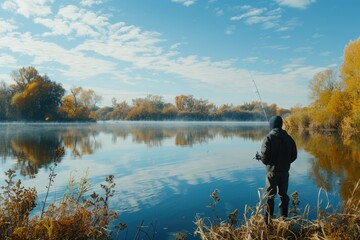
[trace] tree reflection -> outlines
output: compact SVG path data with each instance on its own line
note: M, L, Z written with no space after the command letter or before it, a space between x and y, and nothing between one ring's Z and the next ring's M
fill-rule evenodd
M265 136L268 130L266 126L253 125L255 126L232 124L194 124L174 123L155 124L149 123L95 124L2 124L0 130L0 155L3 162L10 158L16 160L16 167L23 176L35 177L41 167L46 169L53 159L55 149L61 146L66 147L66 152L70 153L72 158L80 158L86 155L90 155L102 147L102 138L97 135L102 134L112 135L112 141L115 145L118 139L125 139L130 137L133 142L139 144L145 144L149 147L161 147L165 140L173 141L175 146L191 146L211 141L217 137L226 138L236 137L254 141L259 141Z
M69 127L64 131L59 132L59 137L61 138L66 149L70 150L72 157L75 158L79 157L80 158L85 155L89 155L93 154L95 150L101 149L102 146L100 141L97 141L96 136L100 133L95 124L89 126L78 126L73 127L73 126Z
M36 134L22 134L18 131L16 134L12 134L12 136L5 144L6 148L1 150L3 155L9 155L11 152L11 157L17 159L16 167L15 168L19 170L21 175L26 176L33 177L37 174L39 169L43 167L47 168L48 164L53 160L56 149L61 146L61 141L56 134L49 133L48 135Z
M347 200L351 196L351 192L357 182L360 178L360 156L359 139L348 140L344 142L341 137L334 133L325 132L327 133L292 133L299 148L303 148L314 156L314 158L310 159L312 170L309 174L309 178L312 178L317 185L329 192L333 191L335 185L340 183L340 195L343 200Z
M131 136L134 143L143 143L150 147L161 147L164 140L174 138L174 144L177 146L192 146L195 144L205 143L212 140L216 137L229 138L234 137L243 138L247 140L258 141L262 139L268 132L268 127L233 125L189 124L190 125L182 124L177 125L175 124L164 124L160 125L156 124L147 124L143 125L133 124L126 126L103 126L103 131L113 134L113 142L116 142L118 138L124 139Z
M87 154L93 154L94 151L101 148L101 144L96 139L96 135L98 134L98 130L88 125L85 127L71 127L64 125L59 126L55 125L37 124L34 125L30 124L26 125L22 124L11 124L7 125L3 124L0 133L0 156L4 162L8 159L16 159L15 169L19 171L22 176L28 176L32 179L38 173L39 169L44 168L46 169L52 162L54 158L55 150L59 147L63 145L70 151L73 157L80 157Z

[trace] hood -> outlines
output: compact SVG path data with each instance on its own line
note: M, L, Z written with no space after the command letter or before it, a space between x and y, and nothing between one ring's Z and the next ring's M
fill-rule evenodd
M281 130L283 123L283 121L281 117L279 116L274 116L270 118L269 123L270 130L276 128L280 128Z

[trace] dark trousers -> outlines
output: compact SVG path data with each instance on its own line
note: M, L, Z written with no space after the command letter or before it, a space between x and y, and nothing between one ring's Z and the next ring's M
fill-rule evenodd
M268 198L265 210L265 220L269 221L272 216L273 218L274 210L274 199L276 194L279 194L281 202L279 206L280 216L285 217L289 216L288 215L289 196L287 194L289 177L289 173L287 172L268 172L266 176L266 189L268 194Z

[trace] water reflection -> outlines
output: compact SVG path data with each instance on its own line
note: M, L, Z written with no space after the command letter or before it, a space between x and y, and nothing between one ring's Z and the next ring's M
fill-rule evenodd
M138 122L112 122L114 123L72 124L0 124L0 155L3 163L10 159L16 159L15 167L22 176L28 176L33 179L41 168L47 169L48 165L53 161L54 150L60 146L64 146L73 159L94 155L97 151L110 146L105 146L104 136L110 136L111 144L118 147L126 141L152 148L159 148L166 144L178 147L192 147L219 140L236 138L246 142L255 142L258 150L261 141L268 131L266 124L212 123L190 123L174 122L170 123ZM350 195L350 190L360 177L360 150L359 141L343 141L337 134L303 133L292 133L299 148L311 154L310 167L307 171L309 179L329 192L334 191L334 186L340 186L340 195L342 199L347 199ZM205 180L217 173L224 178L234 169L238 167L234 162L229 161L227 167L221 166L215 161L223 162L224 158L233 160L237 153L223 145L221 152L206 163L207 156L203 156L199 153L198 159L194 162L188 161L181 161L181 165L167 162L171 156L159 165L156 170L150 168L144 169L144 161L138 166L134 166L135 161L128 165L137 169L127 178L136 176L136 180L143 179L147 172L151 173L158 172L155 178L161 175L169 177L153 179L150 185L154 186L157 181L177 182L172 178L185 179L189 182L198 180L194 178ZM132 150L124 148L121 154L126 156L140 150L135 146ZM150 155L146 151L143 156L138 152L136 158L146 158ZM160 151L154 157L162 158L164 153ZM190 158L189 153L184 151L183 158ZM122 163L116 162L113 167L119 167ZM145 179L141 184L147 184L150 179ZM185 174L188 169L192 169L189 174ZM175 190L175 187L170 184L166 184ZM203 169L203 165L207 165L208 169ZM216 144L224 144L222 140ZM122 166L126 170L128 166Z
M115 143L119 138L124 140L130 137L134 143L141 144L145 144L149 147L160 147L166 139L174 139L175 146L192 146L210 141L219 136L223 138L234 137L239 137L255 141L261 139L266 132L266 128L260 128L253 126L233 124L213 124L205 125L197 123L188 124L182 123L159 124L153 123L104 123L102 124L1 124L0 135L0 153L4 162L8 158L13 158L17 160L16 168L22 176L34 177L38 172L38 168L46 168L52 161L55 149L62 145L71 153L72 158L80 158L86 155L90 155L102 148L102 143L98 136L100 134L111 134L113 143Z
M359 139L348 140L344 141L338 134L329 132L321 133L314 133L304 132L302 133L292 133L298 146L308 152L313 156L310 160L312 171L309 171L309 178L315 182L319 188L321 187L329 192L333 192L335 186L340 185L340 197L344 200L348 199L351 195L351 190L354 189L354 186L360 178L360 156Z
M58 146L66 147L66 155L57 169L58 175L51 190L59 196L65 191L70 175L80 175L85 170L89 170L89 182L93 183L94 191L102 192L98 186L108 174L115 175L117 189L111 207L121 212L122 220L135 229L141 219L157 218L159 229L167 228L171 231L180 231L184 229L192 229L195 213L206 211L210 200L208 196L216 188L220 189L222 202L218 207L219 213L225 213L248 204L252 205L257 202L257 189L264 186L264 168L262 164L252 159L256 151L260 148L262 140L269 130L266 123L199 123L173 122L169 123L135 122L114 122L108 123L74 124L0 124L0 157L3 171L15 167L21 175L26 176L23 182L27 186L36 186L39 194L39 202L46 189L44 185L48 176L47 168L52 162L54 151ZM319 186L330 192L339 191L342 200L348 198L353 185L360 177L360 142L352 141L343 142L338 136L326 134L292 133L299 148L299 158L291 169L291 180L289 192L298 191L302 197L302 202L316 207L316 197ZM159 235L158 239L167 239Z
M61 145L61 141L57 133L51 132L46 133L48 134L39 134L38 129L33 129L25 134L21 129L17 128L9 127L11 128L4 127L6 128L2 128L0 139L1 145L0 153L4 162L8 158L14 158L18 160L15 166L15 169L20 171L20 174L24 176L34 177L38 172L39 169L43 167L47 168L48 163L53 159L55 151Z

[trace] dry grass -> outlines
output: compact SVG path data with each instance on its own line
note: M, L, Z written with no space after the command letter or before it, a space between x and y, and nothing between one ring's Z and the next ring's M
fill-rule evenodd
M336 239L343 239L347 240L360 239L360 200L354 196L359 196L360 186L360 180L354 188L352 192L352 196L342 204L342 209L336 212L327 213L327 209L318 209L318 217L314 221L307 218L309 210L307 205L303 211L303 214L299 215L297 209L299 202L299 197L297 193L292 194L292 207L291 212L294 217L282 219L273 219L270 224L266 224L263 217L266 196L259 194L260 198L259 202L254 209L247 206L245 208L244 217L243 221L239 224L233 218L237 219L237 210L228 216L228 220L220 224L215 224L208 218L197 218L195 224L198 226L195 232L202 240L224 240L247 239L306 239L313 240Z
M110 210L108 206L109 198L113 196L115 185L113 175L107 177L101 187L104 191L102 197L94 191L91 195L87 194L90 189L90 184L86 181L86 177L81 178L79 182L75 182L74 179L70 179L68 191L64 195L61 201L55 204L46 204L46 201L50 187L56 175L54 171L58 160L60 159L63 153L63 149L59 149L56 154L55 159L55 164L50 172L46 195L39 215L31 216L31 212L36 206L37 193L35 188L24 188L20 180L16 181L14 179L16 176L14 170L8 170L5 174L7 178L5 186L1 186L0 199L0 239L17 239L21 240L34 239L49 239L53 240L62 239L110 239L112 233L109 229L109 223L117 218L117 212ZM125 226L122 222L118 227L121 231Z

